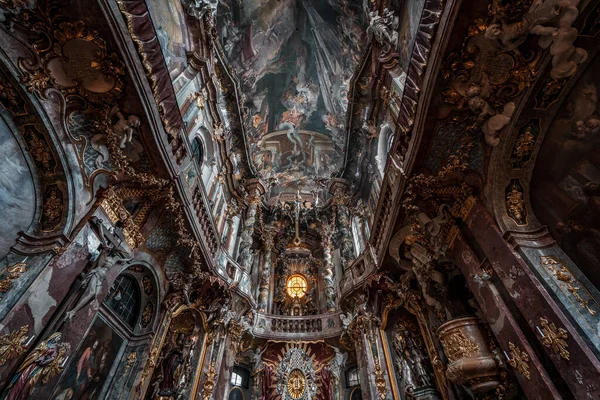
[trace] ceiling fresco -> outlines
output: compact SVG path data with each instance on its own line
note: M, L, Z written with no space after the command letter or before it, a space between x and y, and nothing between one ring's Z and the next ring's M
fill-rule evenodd
M190 49L189 39L187 36L187 29L184 10L180 1L147 0L146 4L148 8L155 27L157 37L162 49L164 58L172 77L177 77L184 69L187 65L186 51Z
M226 54L239 78L244 98L245 124L249 154L255 170L260 177L273 185L278 192L302 190L320 180L329 178L343 168L347 141L345 125L347 106L347 92L351 77L358 65L365 41L366 15L366 2L358 0L258 0L244 1L226 0L219 7L218 28Z

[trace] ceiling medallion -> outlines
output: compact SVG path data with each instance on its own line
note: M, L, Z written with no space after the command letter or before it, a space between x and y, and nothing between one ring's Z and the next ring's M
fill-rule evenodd
M296 347L292 347L286 353L279 365L277 375L277 392L281 397L282 400L311 400L315 397L317 390L316 378L312 358L303 349Z

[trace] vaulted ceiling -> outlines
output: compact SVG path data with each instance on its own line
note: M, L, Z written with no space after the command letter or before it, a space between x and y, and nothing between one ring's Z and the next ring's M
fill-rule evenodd
M224 50L240 81L242 96L247 151L254 171L271 189L271 199L283 193L313 193L330 178L341 172L346 159L347 137L345 122L348 105L347 94L351 78L359 62L365 38L366 15L363 2L358 0L253 0L249 1L231 1L218 8L218 32L221 37Z

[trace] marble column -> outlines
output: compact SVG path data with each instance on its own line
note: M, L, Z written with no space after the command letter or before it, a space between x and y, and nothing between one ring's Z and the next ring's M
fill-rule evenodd
M387 368L380 338L377 333L378 327L378 323L377 319L369 315L358 315L349 326L350 337L354 340L362 397L365 400L386 400L392 398L392 394L391 385L389 381Z
M233 231L233 219L238 215L239 211L238 207L237 202L230 202L227 207L225 213L225 225L222 234L222 239L221 241L224 245L224 249L229 252L230 243Z
M347 185L337 183L332 187L333 191L333 203L336 209L337 225L338 229L341 234L341 241L340 250L342 267L345 270L356 257L352 237L351 220L351 215L349 207L350 200Z
M221 359L221 364L218 370L216 385L212 393L212 399L228 399L230 388L231 375L239 349L241 337L244 332L243 326L235 320L231 320L227 328Z
M330 235L329 233L324 233L323 236L324 268L323 277L325 285L325 291L327 311L330 312L335 312L337 309L337 292L334 266L332 256L332 245Z
M238 261L242 269L246 271L251 268L253 260L253 254L251 248L253 241L253 237L258 209L258 205L260 204L260 192L258 189L254 189L250 194L248 200L248 205L246 217L243 228L240 245L239 256Z
M258 298L258 312L266 312L269 294L271 272L274 241L274 237L275 233L273 227L265 227L262 237L263 241L264 258L261 270L259 291Z

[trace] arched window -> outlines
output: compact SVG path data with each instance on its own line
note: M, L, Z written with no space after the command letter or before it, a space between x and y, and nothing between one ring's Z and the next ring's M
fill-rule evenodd
M244 400L244 398L243 391L238 387L234 387L230 392L228 399L231 400Z
M358 370L355 366L354 368L349 369L346 373L347 386L349 387L358 386L360 382L359 379Z
M131 276L125 275L120 275L111 288L105 301L108 307L114 311L118 317L128 324L133 329L138 318L140 305L140 290L136 281Z
M357 387L353 389L351 393L350 400L362 400L362 395L360 387Z
M192 156L196 161L198 166L202 166L203 159L204 155L203 144L200 138L196 137L197 138L194 138L191 144L191 148Z
M248 388L249 375L249 371L244 368L237 366L236 365L233 369L231 377L231 385L239 387Z

